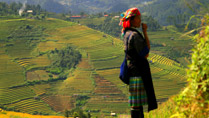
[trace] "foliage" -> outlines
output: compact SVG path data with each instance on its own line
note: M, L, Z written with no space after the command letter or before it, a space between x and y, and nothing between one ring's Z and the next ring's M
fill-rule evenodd
M182 14L179 14L175 16L168 16L167 18L167 22L171 25L173 25L181 32L185 30L191 30L199 26L198 21L200 19L194 19L190 22L189 26L185 29L185 28L187 25L188 20L189 22L190 16L185 13ZM197 33L196 31L195 33Z
M196 14L203 15L206 13L208 13L209 8L208 7L209 3L208 0L184 0L184 2L190 9L190 10Z
M153 4L141 6L143 7L141 9L148 15L152 16L156 19L157 19L160 24L163 25L169 25L170 23L171 22L173 22L173 19L170 21L167 19L169 16L174 17L181 16L181 20L182 19L180 22L183 22L185 19L185 22L188 21L191 14L195 14L186 6L186 3L182 0L158 0L154 2L153 3ZM180 20L178 20L175 22L179 24L179 21Z
M70 111L69 111L66 109L65 108L64 115L65 117L68 118L70 115Z
M43 33L45 29L46 28L39 26L32 25L26 24L21 26L20 26L12 31L12 33L8 36L8 40L12 41L14 40L18 40L27 39L27 42L25 43L29 44L30 42L34 42L35 40L39 40L40 37L45 35ZM31 45L33 45L32 43Z
M78 108L75 108L71 110L70 113L72 114L69 114L75 118L77 117L82 118L88 118L88 114L87 116L82 109Z
M168 23L177 27L179 31L190 30L192 30L200 26L199 21L200 23L200 19L198 18L194 18L195 14L203 15L208 12L209 9L208 8L209 2L206 0L184 0L183 3L183 5L184 3L186 8L187 6L187 10L184 13L178 14L174 16L169 16L167 17L167 21ZM196 31L192 33L194 34L198 33L196 32ZM189 14L187 13L190 12ZM190 16L193 15L192 17Z
M19 17L19 12L18 12L21 8L23 5L23 4L19 2L20 3L13 2L9 4L8 4L4 2L0 2L0 16L6 16L13 15L17 16L18 15ZM28 16L32 13L26 13L27 10L33 10L33 11L32 15L35 16L37 15L38 16L42 14L43 16L42 12L44 12L44 11L41 7L40 5L26 5L26 9L24 11L26 12L22 15L24 16Z
M14 106L10 107L7 107L3 105L0 105L0 109L3 109L9 111L14 111L19 112L19 110L17 110Z
M34 115L48 115L50 114L43 112L39 111L35 111L31 114Z
M18 15L18 11L22 6L22 4L21 3L17 4L18 3L13 3L9 5L7 3L1 2L0 3L0 16L14 15Z
M108 18L105 19L103 24L98 25L92 24L94 23L88 24L87 25L87 26L94 29L99 30L108 34L112 35L116 37L118 37L120 33L121 27L118 26L119 21L117 20L112 20L112 19L108 17Z
M170 97L167 101L162 103L158 105L158 109L152 111L148 113L149 112L145 112L145 114L144 112L145 118L168 118L174 113L175 113L176 110L175 109L176 104L174 100L174 97L176 96L171 96L173 97Z
M192 51L193 51L192 58L192 62L187 71L188 79L189 84L188 85L186 89L177 97L176 98L177 108L177 112L173 117L181 117L189 118L198 117L205 118L209 116L209 65L209 16L207 13L202 20L202 29L199 34L195 35L194 38L194 42L197 44Z
M76 98L76 107L80 107L84 106L87 102L87 100L91 97L85 96L81 96L83 95L79 96Z
M56 49L51 51L49 55L49 57L52 61L52 66L51 64L50 72L54 74L59 74L65 70L66 69L68 69L75 68L75 67L81 60L82 55L78 51L73 48L69 46L66 47L66 48L62 50L58 50Z
M119 24L120 20L117 18L112 17L112 15L109 16L111 17L106 17L102 24L97 25L94 23L88 23L84 24L87 25L89 27L103 32L116 37L120 37L121 33L122 26L119 26ZM148 23L147 24L149 28L147 29L150 31L155 31L161 29L161 27L157 21L150 16L143 16L142 18L142 22Z

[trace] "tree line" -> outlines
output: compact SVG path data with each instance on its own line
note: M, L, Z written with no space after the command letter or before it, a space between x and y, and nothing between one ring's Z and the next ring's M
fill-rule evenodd
M68 69L68 70L72 68L76 68L74 67L81 61L82 55L81 56L80 52L69 46L68 45L65 49L59 50L56 49L51 51L48 55L49 59L53 60L52 61L52 62L51 66L46 70L53 74L60 74L64 72L64 70Z
M106 17L104 21L104 23L97 25L92 23L88 24L87 25L87 26L96 30L98 30L108 34L116 37L120 37L122 26L119 26L119 24L120 20L118 18ZM142 18L142 22L147 23L149 31L155 31L161 29L161 26L155 19L150 16L143 16Z
M23 4L19 2L20 3L13 2L9 4L8 4L4 2L0 2L0 16L9 16L13 15L15 16L19 16L19 11L23 6ZM46 11L42 9L40 5L32 5L26 4L26 8L25 8L23 13L22 16L25 17L29 16L30 15L34 15L32 16L39 15L46 15ZM32 13L28 13L25 11L30 10L34 11Z

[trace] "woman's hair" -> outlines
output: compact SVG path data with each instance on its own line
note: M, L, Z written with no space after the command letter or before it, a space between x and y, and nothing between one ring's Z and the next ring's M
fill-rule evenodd
M122 32L122 38L124 36L124 32L126 28L130 28L131 26L131 21L136 17L134 16L140 15L141 15L141 14L137 8L131 8L129 9L124 13L120 15L123 17L120 21L120 25L124 26L123 27Z
M131 16L133 17L130 17L130 20L134 20L135 16Z

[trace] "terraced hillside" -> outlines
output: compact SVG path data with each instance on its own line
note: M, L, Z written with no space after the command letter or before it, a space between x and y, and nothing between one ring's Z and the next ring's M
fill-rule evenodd
M122 41L98 31L77 24L56 19L49 18L45 20L20 19L6 20L0 20L3 25L0 29L1 40L0 49L0 95L1 105L18 110L22 112L32 113L37 112L41 112L45 114L55 114L66 109L71 109L77 106L79 96L86 96L88 97L82 105L83 109L90 110L94 113L102 112L103 113L110 113L111 111L119 113L124 113L129 110L128 103L128 88L118 78L120 65L124 59L123 45ZM151 53L149 58L155 90L159 103L164 101L171 96L178 93L184 86L186 82L184 78L185 73L183 67L178 63L172 60L154 53ZM46 69L51 63L51 62L47 55L52 50L65 48L69 44L77 49L82 55L82 59L76 68L68 70L68 79L49 82L37 82L43 80L49 80L51 77L56 79L56 75L50 75ZM15 33L14 29L26 28L31 27L33 31L40 34L40 35L29 33L25 36L19 36L17 41L15 36L11 37L10 34ZM31 45L23 45L23 42L30 42ZM26 84L29 82L33 82L36 81L35 84ZM30 30L25 31L30 33ZM9 38L14 40L9 41ZM32 39L29 37L36 37ZM13 27L12 30L9 26Z
M30 114L17 112L7 111L0 109L0 117L3 118L65 118L62 116L50 116L36 115L32 115ZM68 117L71 118L73 117Z

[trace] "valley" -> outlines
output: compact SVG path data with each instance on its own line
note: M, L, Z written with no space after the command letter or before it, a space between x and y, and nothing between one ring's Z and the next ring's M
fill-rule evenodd
M52 18L48 18L44 20L26 19L22 19L1 19L0 38L1 43L0 46L0 66L1 70L0 75L0 105L8 109L32 114L61 115L57 113L64 112L65 109L72 109L78 107L82 107L84 111L91 111L92 114L110 114L110 112L123 113L129 113L128 100L128 88L118 78L120 65L124 59L123 42L119 39L113 37L104 33L73 22L70 22ZM185 87L186 83L185 74L185 67L174 60L170 59L163 55L153 48L149 58L156 96L159 103L166 101L170 97L176 94ZM53 50L61 50L69 45L74 48L82 54L82 58L78 65L74 68L65 70L68 76L64 79L58 78L62 75L57 75L49 72L47 69L52 63L48 57L48 53ZM156 36L154 32L149 33L151 38L155 39L154 44L160 43L160 44L165 42L167 46L170 43L163 40L169 40L169 37L174 37L170 30L161 31L161 35ZM82 101L78 101L79 97L87 98ZM27 34L19 32L19 31L29 32ZM165 33L168 38L165 39ZM29 43L26 46L25 42Z

